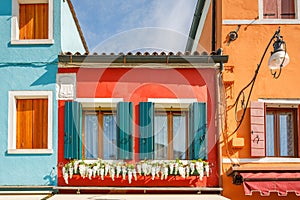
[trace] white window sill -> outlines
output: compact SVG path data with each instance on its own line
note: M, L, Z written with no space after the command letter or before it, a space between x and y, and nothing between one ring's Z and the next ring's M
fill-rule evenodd
M262 158L238 158L240 159L234 158L231 160L235 162L236 163L300 163L300 158L293 158L275 157L266 157ZM222 160L224 164L230 164L231 162L232 161L228 158L223 158Z
M222 21L223 25L234 25L238 24L242 25L254 24L300 24L300 19L264 19L252 20L254 19L248 20L230 19L226 20L224 20Z
M8 149L7 153L10 154L53 154L53 149Z
M48 45L54 44L54 40L52 39L32 39L30 40L11 40L11 45L39 45L43 44Z

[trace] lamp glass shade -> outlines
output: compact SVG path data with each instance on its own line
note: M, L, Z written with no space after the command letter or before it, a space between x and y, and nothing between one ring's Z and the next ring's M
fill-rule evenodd
M279 50L279 51L274 52L271 56L268 62L268 65L271 70L281 69L280 68L280 67L284 67L289 63L290 59L287 53L283 50Z

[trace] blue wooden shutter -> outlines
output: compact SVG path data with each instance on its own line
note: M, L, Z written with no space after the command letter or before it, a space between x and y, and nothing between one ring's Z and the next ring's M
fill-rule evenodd
M208 155L207 138L207 118L206 103L198 102L197 102L190 105L189 116L189 155L190 159L198 159L207 160Z
M130 102L119 102L117 105L117 135L118 155L118 159L123 159L127 160L128 159L132 159L133 146L132 137L133 128L132 121L132 103Z
M151 102L140 102L139 107L139 140L140 154L140 158L141 160L146 159L154 159L154 104Z
M80 103L76 102L65 102L65 107L64 114L65 112L64 121L64 157L67 159L82 159L82 107Z

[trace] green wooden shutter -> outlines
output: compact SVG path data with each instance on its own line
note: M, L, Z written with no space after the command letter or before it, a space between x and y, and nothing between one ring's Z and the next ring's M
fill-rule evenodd
M207 160L208 155L207 146L207 118L206 107L206 103L198 102L190 104L189 119L189 151L190 159L200 159Z
M154 159L154 104L151 102L140 102L139 107L139 129L140 133L139 140L140 154L140 158L141 160L146 159Z
M132 119L132 103L130 102L119 102L117 105L117 135L118 155L118 159L123 159L125 160L132 159L133 148L132 135L133 130Z
M66 102L65 104L65 108L64 113L65 111L64 122L64 157L67 159L82 159L82 107L80 103L78 102Z

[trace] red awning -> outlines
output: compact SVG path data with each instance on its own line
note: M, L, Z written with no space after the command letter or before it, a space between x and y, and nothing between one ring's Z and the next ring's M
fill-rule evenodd
M288 191L289 192L293 192L298 196L300 196L300 173L280 173L270 172L266 173L240 173L244 179L243 183L244 187L245 195L252 195L252 192L260 192L261 196L269 196L271 191L272 192L277 192L279 197L280 196L287 196Z

